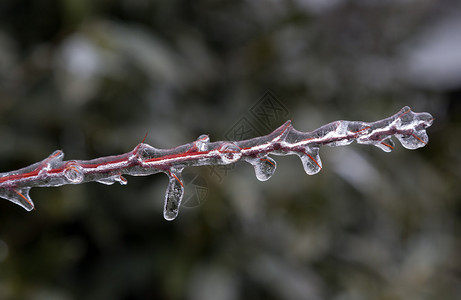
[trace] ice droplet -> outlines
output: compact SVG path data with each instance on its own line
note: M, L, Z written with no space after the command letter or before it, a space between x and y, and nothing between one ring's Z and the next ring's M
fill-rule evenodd
M237 161L241 158L242 154L240 148L234 144L229 142L227 142L218 150L222 160L225 164L228 164L233 163Z
M248 162L253 165L257 179L261 181L267 181L274 173L276 169L276 161L271 158L267 156L263 156L265 157L260 157L249 159L247 159Z
M111 176L98 179L96 182L107 185L111 185L115 183L115 182L119 182L121 185L125 185L127 184L127 180L120 174L116 174Z
M182 181L181 173L182 169L179 171L169 171L169 183L166 192L164 207L164 218L169 221L173 220L177 217L179 209L184 193L184 185Z
M424 147L428 142L428 138L427 134L424 129L419 131L417 131L412 134L408 135L404 135L398 134L395 135L403 146L408 149L416 149L422 147Z
M64 173L65 178L71 183L74 184L78 184L82 182L84 177L83 172L81 166L74 162L70 162L66 164L66 167Z
M322 165L319 154L319 148L317 147L307 147L305 151L296 153L300 158L302 162L305 172L309 175L313 175L317 173L322 169Z
M196 147L197 147L198 151L203 152L201 151L206 151L208 147L208 142L209 144L210 139L208 135L203 134L198 137L195 143Z
M115 179L112 177L105 177L107 178L102 178L98 180L96 180L96 182L107 185L111 185L115 183Z

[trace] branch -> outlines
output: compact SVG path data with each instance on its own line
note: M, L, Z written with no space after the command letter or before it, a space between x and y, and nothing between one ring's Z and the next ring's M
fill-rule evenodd
M169 182L166 192L164 214L165 220L173 220L177 215L184 191L184 186L181 175L184 167L210 165L227 165L242 160L253 165L257 178L261 181L267 181L276 170L276 162L268 155L299 155L305 171L309 176L318 173L323 166L319 156L319 147L323 145L334 146L347 145L355 141L360 144L371 144L389 153L395 147L391 137L395 136L406 149L414 149L427 145L428 139L425 129L432 125L433 119L429 113L413 113L409 107L405 107L396 114L388 118L370 123L359 121L336 121L323 126L311 132L301 132L293 128L290 120L268 135L235 142L226 141L210 142L208 135L201 135L196 141L170 149L158 149L142 142L130 152L115 156L103 157L91 160L78 160L62 161L64 153L59 149L43 160L24 168L15 171L0 173L0 196L21 206L29 211L35 207L28 193L32 187L45 187L84 183L94 181L108 185L118 182L124 186L128 181L121 175L144 176L162 172L169 176Z

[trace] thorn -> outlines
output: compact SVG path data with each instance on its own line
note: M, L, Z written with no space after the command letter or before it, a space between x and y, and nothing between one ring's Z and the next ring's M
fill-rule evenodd
M405 106L401 111L405 109L408 109L397 117L400 118L406 114L410 112L411 112L411 108L407 106Z
M322 169L322 167L311 155L304 151L302 152L307 155L312 161L314 161L317 166L321 169Z
M32 204L21 192L20 192L15 189L13 189L14 192L28 203L32 208L33 210L34 208L33 202Z
M183 188L184 186L184 185L182 181L173 173L169 170L168 171L170 176L174 177L180 184Z
M418 135L412 134L412 136L421 142L426 145L427 143L417 136Z
M314 161L320 169L322 169L321 165L309 154L306 153L310 159Z
M382 144L390 148L390 149L394 149L394 147L384 142L381 142L381 144Z
M144 143L148 135L149 131L147 130L145 135L141 143Z
M126 185L128 182L126 178L121 175L119 176L120 184Z
M370 128L370 126L367 126L361 129L356 131L353 131L351 132L356 134L361 132L362 131L366 130Z

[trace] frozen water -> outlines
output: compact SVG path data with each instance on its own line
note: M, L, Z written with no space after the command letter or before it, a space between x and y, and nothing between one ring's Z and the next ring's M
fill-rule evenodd
M302 162L305 171L308 175L312 175L316 174L322 169L322 165L321 160L319 154L319 148L317 147L306 147L305 152L304 150L301 154L300 152L296 152L296 153L300 158Z
M426 145L428 141L428 137L425 131L421 130L409 135L406 135L396 134L396 136L400 142L405 148L410 149L416 149L422 147Z
M220 156L222 160L225 164L228 164L236 162L241 158L242 154L240 148L233 143L227 142L220 147L219 152Z
M210 139L209 136L204 134L205 135L200 135L197 139L195 143L196 147L197 147L198 151L202 152L207 150Z
M164 207L164 218L169 221L173 220L177 217L179 209L184 193L184 186L181 175L182 168L181 170L171 171L169 173L169 183L166 192Z
M66 164L66 167L64 173L65 177L69 182L70 183L74 184L78 184L82 182L84 178L83 171L81 167L82 166L80 166L74 162L70 162Z
M374 145L379 148L386 152L390 152L394 149L395 145L394 141L390 138L392 137L387 137L381 141L377 141Z
M271 158L267 156L265 156L260 158L259 157L246 160L253 165L257 179L261 181L266 181L275 173L276 167L276 161Z
M115 183L115 182L119 182L121 185L125 185L127 184L127 180L122 176L119 174L115 174L117 175L114 175L102 178L96 180L96 182L107 185L111 185Z
M33 201L31 199L29 195L30 187L22 187L24 188L10 189L0 189L0 197L1 197L10 201L22 207L28 211L31 211L34 207Z
M104 178L103 178L96 180L96 182L107 185L111 185L115 183L117 181L112 177L106 177Z
M337 121L336 123L335 121L336 128L328 133L323 137L326 139L330 139L333 141L327 144L327 145L331 147L342 146L348 145L352 143L354 139L352 138L347 139L346 136L348 136L350 132L348 128L348 122Z
M161 150L158 149L147 144L141 143L136 147L134 151L136 155L135 159L143 160L155 157L157 157L161 156Z
M64 153L59 149L43 160L24 168L0 174L0 196L21 206L27 210L32 210L34 206L28 194L31 187L56 186L94 181L108 185L118 182L124 186L128 182L122 175L142 176L162 172L168 173L169 179L164 206L164 216L166 220L172 220L176 218L184 193L184 184L180 174L185 166L218 165L232 164L242 159L253 165L257 179L266 182L276 171L276 161L267 155L286 155L295 154L300 157L305 171L309 176L317 173L323 168L318 151L321 145L340 146L350 144L354 139L360 144L374 145L386 152L392 151L395 145L391 138L394 134L406 149L415 149L425 146L428 142L426 130L434 121L429 113L413 113L409 107L405 107L392 117L370 123L355 121L339 121L330 123L310 132L301 132L294 129L289 121L268 135L236 142L221 141L210 143L209 135L201 135L195 141L170 149L158 149L143 143L138 144L134 150L124 154L87 160L62 161Z

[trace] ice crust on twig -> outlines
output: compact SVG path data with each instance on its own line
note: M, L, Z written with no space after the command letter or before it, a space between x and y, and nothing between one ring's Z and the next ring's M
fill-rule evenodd
M423 147L428 143L426 128L432 125L433 117L428 113L415 113L408 107L404 107L396 114L388 118L370 123L359 121L338 121L327 124L311 132L301 132L293 128L290 120L268 135L240 141L226 141L210 142L208 135L200 135L196 141L170 149L158 149L142 142L130 152L121 155L104 157L91 160L79 160L63 161L64 153L59 149L42 161L21 169L9 172L0 173L0 197L16 203L29 211L33 209L34 205L29 195L30 189L36 187L60 186L67 184L77 184L95 181L104 184L110 185L116 182L125 185L128 181L121 175L144 176L162 172L169 176L169 181L165 196L164 215L165 220L172 220L177 217L184 191L184 184L181 174L185 167L208 165L228 165L242 160L251 164L254 168L257 179L266 182L276 171L276 161L268 155L298 155L307 174L312 175L317 173L323 168L318 149L325 144L332 147L348 145L354 141L360 144L374 145L386 152L392 151L395 146L391 136L396 137L405 148L412 149Z

